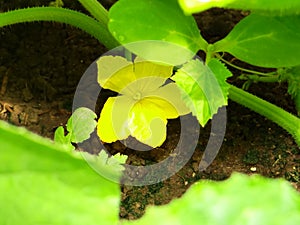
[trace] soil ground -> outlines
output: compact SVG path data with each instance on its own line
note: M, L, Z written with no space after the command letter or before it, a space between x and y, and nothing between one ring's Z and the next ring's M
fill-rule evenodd
M102 54L107 51L99 42L83 32L69 26L55 23L40 22L38 23L14 25L0 29L0 107L6 106L7 112L1 110L0 118L18 126L23 126L36 133L49 138L53 138L54 131L60 125L64 125L71 114L73 95L80 78L89 65ZM223 180L229 177L232 172L239 172L250 174L258 173L271 178L284 178L300 191L300 151L290 135L284 130L265 118L233 102L229 101L227 109L227 128L224 142L214 162L203 173L197 170L210 133L210 123L201 130L196 150L189 162L175 175L164 181L153 185L137 187L129 186L122 186L122 197L120 217L127 219L135 219L142 216L147 206L165 204L171 200L180 197L192 183L202 179ZM235 11L227 11L214 9L196 16L203 35L208 41L213 42L225 36L232 28L246 13ZM125 147L119 142L106 146L113 152L120 152L128 154L128 164L142 165L149 161L158 162L171 152L176 142L180 128L178 121L173 120L168 123L168 134L167 141L160 147L148 153L140 154ZM288 87L284 84L260 84L252 84L249 91L295 114L294 105L286 91ZM6 1L0 0L0 12L23 7L38 5L48 5L50 1ZM84 11L76 1L64 1L66 7ZM240 87L243 83L236 78L241 72L233 69L235 76L228 81Z

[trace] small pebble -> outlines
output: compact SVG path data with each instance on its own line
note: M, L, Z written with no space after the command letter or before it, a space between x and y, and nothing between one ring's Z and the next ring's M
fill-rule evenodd
M257 168L256 167L252 167L251 166L250 171L255 172L257 171Z

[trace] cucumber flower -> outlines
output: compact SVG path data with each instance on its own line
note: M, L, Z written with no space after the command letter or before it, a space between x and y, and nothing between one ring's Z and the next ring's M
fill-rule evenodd
M172 75L173 67L142 60L137 57L134 62L127 61L125 58L118 56L104 56L97 61L98 73L98 81L102 88L109 89L120 94L116 97L109 97L102 110L98 121L97 130L98 135L103 142L110 143L119 140L126 139L130 135L139 141L152 147L156 147L162 145L166 138L166 131L167 119L172 119L190 112L181 98L181 94L179 89L175 83L171 83L165 84L167 80Z

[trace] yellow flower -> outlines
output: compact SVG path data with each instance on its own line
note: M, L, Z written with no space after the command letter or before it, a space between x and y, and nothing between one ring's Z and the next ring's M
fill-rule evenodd
M167 119L176 118L181 115L191 112L185 105L181 98L180 91L175 83L171 83L164 85L167 79L171 77L172 73L173 67L154 63L136 58L134 62L128 62L125 58L118 56L104 56L97 61L98 73L98 81L102 88L109 89L119 93L118 97L109 97L102 110L98 121L97 132L101 140L107 143L125 139L130 135L134 137L139 141L152 147L156 147L162 145L166 138L166 131Z

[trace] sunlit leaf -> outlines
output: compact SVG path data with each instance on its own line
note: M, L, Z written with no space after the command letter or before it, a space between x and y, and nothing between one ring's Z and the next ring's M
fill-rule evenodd
M118 224L118 213L120 197L120 189L118 184L103 178L93 171L82 158L75 157L69 152L64 151L61 145L56 144L29 132L22 128L17 128L0 121L0 201L2 205L0 212L0 224L41 224L64 225L74 225L81 224L94 225L96 220L102 224Z
M197 118L200 124L204 127L207 122L217 112L219 107L227 105L227 98L229 86L226 82L226 78L232 75L228 69L220 62L216 59L212 59L207 66L197 59L189 62L179 69L172 78L180 88L182 91L183 100Z
M113 5L109 11L109 16L110 20L108 25L109 29L113 35L120 43L124 45L136 54L148 60L153 60L160 61L174 65L181 64L192 58L195 53L200 49L205 49L207 45L206 41L201 36L196 23L193 17L185 15L179 6L177 0L120 0ZM125 45L132 42L133 44Z
M210 225L214 224L231 225L278 225L287 224L291 225L300 223L300 196L285 180L272 180L256 175L250 177L240 174L235 174L230 178L223 182L215 182L201 181L191 186L183 196L179 199L174 200L169 204L161 206L152 206L147 209L145 214L141 219L134 221L124 221L123 225L163 225L170 224L180 225L184 224L195 225Z
M201 12L214 7L227 8L231 9L246 10L251 10L257 12L276 15L300 14L300 1L296 0L284 0L286 1L278 0L178 0L181 6L186 13L194 13Z
M256 14L251 14L239 22L233 29L226 38L214 44L215 51L220 52L228 52L237 58L248 63L258 66L271 68L288 67L299 65L300 51L300 16L295 16L273 17Z

